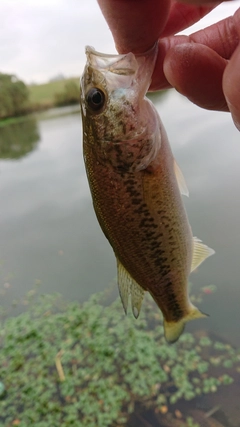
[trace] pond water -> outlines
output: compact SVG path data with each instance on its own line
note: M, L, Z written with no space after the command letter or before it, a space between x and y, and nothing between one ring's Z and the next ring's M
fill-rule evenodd
M60 292L70 300L83 300L93 293L102 290L116 279L115 260L111 249L100 229L94 214L82 157L81 122L78 109L63 108L45 113L36 117L29 117L24 121L0 128L0 228L1 292L8 287L7 294L1 296L1 303L7 305L12 299L23 296L36 282L41 282L41 292ZM161 96L153 96L167 131L174 154L185 176L191 196L185 202L194 234L215 250L216 254L204 263L191 277L195 289L212 284L217 285L217 293L207 295L201 308L211 316L207 319L194 322L186 327L190 331L201 326L220 335L236 345L240 345L239 323L240 281L240 200L239 196L240 176L240 137L228 113L208 112L200 109L172 90Z

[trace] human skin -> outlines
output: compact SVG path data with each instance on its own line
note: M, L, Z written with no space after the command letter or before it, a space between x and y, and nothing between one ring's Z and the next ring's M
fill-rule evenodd
M188 36L175 36L176 33L191 26L218 5L219 1L209 3L205 0L186 0L182 3L172 0L97 0L113 35L118 53L125 53L131 51L135 53L143 53L158 42L158 54L151 85L149 90L158 90L173 87L198 106L211 110L230 111L236 127L240 130L240 8L236 11L234 15Z

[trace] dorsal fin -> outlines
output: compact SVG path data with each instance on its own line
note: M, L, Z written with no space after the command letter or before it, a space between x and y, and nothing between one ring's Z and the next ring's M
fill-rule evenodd
M178 183L179 189L182 195L189 196L189 191L187 187L185 179L181 170L175 159L174 160L174 170L176 178Z
M135 318L137 318L139 315L144 294L144 291L132 277L117 258L118 281L119 292L124 309L126 314L127 312L129 295L131 295L131 299L132 311Z
M201 240L196 237L193 237L193 255L191 268L191 272L197 268L204 260L215 253L215 251L207 246L208 245L203 244Z

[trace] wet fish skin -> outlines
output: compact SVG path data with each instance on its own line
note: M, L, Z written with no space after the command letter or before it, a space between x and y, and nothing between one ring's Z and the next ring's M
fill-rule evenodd
M124 55L107 55L101 54L88 47L86 48L87 62L81 82L81 103L83 126L83 140L84 158L95 211L101 227L112 246L117 259L119 291L126 312L129 298L131 294L133 314L138 317L144 292L148 290L163 313L165 336L168 342L175 342L183 331L186 322L194 318L206 316L189 302L187 285L189 272L215 251L208 248L197 239L193 239L192 233L179 189L179 184L183 192L187 192L184 181L173 157L166 133L153 103L144 97L149 86L157 51L153 49L144 55L135 56L131 53Z

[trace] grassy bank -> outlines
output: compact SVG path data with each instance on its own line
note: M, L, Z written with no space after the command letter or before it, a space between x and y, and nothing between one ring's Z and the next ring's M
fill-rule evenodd
M75 77L47 83L43 84L26 86L22 81L15 81L11 75L2 75L2 82L0 81L2 85L2 96L0 102L0 125L10 124L12 119L18 118L31 113L45 110L51 108L76 104L79 104L79 78Z
M145 413L151 410L159 427L199 427L201 423L201 410L197 417L190 412L194 407L193 403L184 410L184 402L196 399L203 394L213 393L232 383L240 364L240 354L230 346L208 336L206 332L195 334L184 333L176 345L167 345L163 336L160 313L150 298L145 298L140 318L136 321L131 315L125 316L119 299L106 307L104 295L95 295L83 304L75 303L66 303L60 296L46 296L36 297L35 292L30 292L24 303L29 308L22 314L2 320L0 336L0 427L9 427L15 425L22 427L33 425L37 427L71 427L121 427L134 425L133 416L144 420ZM212 424L203 424L207 426L213 425L214 419L209 417ZM138 422L139 426L148 425L143 423Z
M30 105L37 107L40 109L48 108L52 107L57 106L57 97L61 94L66 94L66 102L68 101L66 91L66 87L70 87L70 85L75 89L75 93L76 101L80 100L79 99L79 84L80 80L78 76L77 78L72 78L36 85L29 85L28 87L30 96L29 97Z

